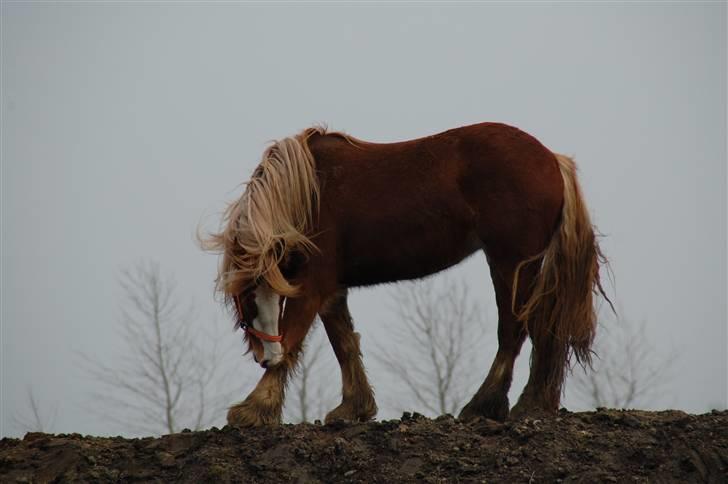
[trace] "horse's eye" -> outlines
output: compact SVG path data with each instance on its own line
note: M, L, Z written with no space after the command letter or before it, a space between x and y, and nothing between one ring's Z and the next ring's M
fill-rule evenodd
M257 316L258 310L257 306L255 302L255 294L256 293L252 292L245 296L242 301L242 308L244 316L244 320L249 323L253 321Z

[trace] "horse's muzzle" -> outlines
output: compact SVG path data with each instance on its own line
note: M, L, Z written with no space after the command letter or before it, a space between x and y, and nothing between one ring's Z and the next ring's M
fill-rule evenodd
M263 356L259 362L260 366L266 369L274 367L281 363L284 358L283 349L281 344L277 342L271 342L263 341Z

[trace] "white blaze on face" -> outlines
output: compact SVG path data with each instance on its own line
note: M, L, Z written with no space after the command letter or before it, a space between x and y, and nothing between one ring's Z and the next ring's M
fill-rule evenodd
M272 335L279 335L278 323L280 308L279 302L280 296L271 290L267 284L261 284L255 291L255 301L258 313L253 323L254 328L267 334ZM263 361L266 361L268 366L273 366L277 364L282 360L283 356L282 345L278 342L272 342L261 340L264 350Z

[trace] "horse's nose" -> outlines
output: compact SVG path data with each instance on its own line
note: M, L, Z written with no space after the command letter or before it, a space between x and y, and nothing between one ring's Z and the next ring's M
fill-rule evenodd
M268 367L268 360L263 360L260 364L262 368L267 369Z

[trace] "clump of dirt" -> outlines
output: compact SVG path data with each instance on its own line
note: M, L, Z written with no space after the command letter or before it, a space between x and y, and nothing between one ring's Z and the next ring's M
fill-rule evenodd
M353 424L341 422L328 425L305 424L241 430L231 427L137 439L91 437L78 435L29 433L22 439L3 439L0 443L0 482L129 481L236 482L534 482L676 482L728 482L728 411L693 416L679 411L649 412L600 409L596 412L570 413L562 410L557 417L500 423L488 420L461 422L447 415L433 420L407 413L399 420Z

